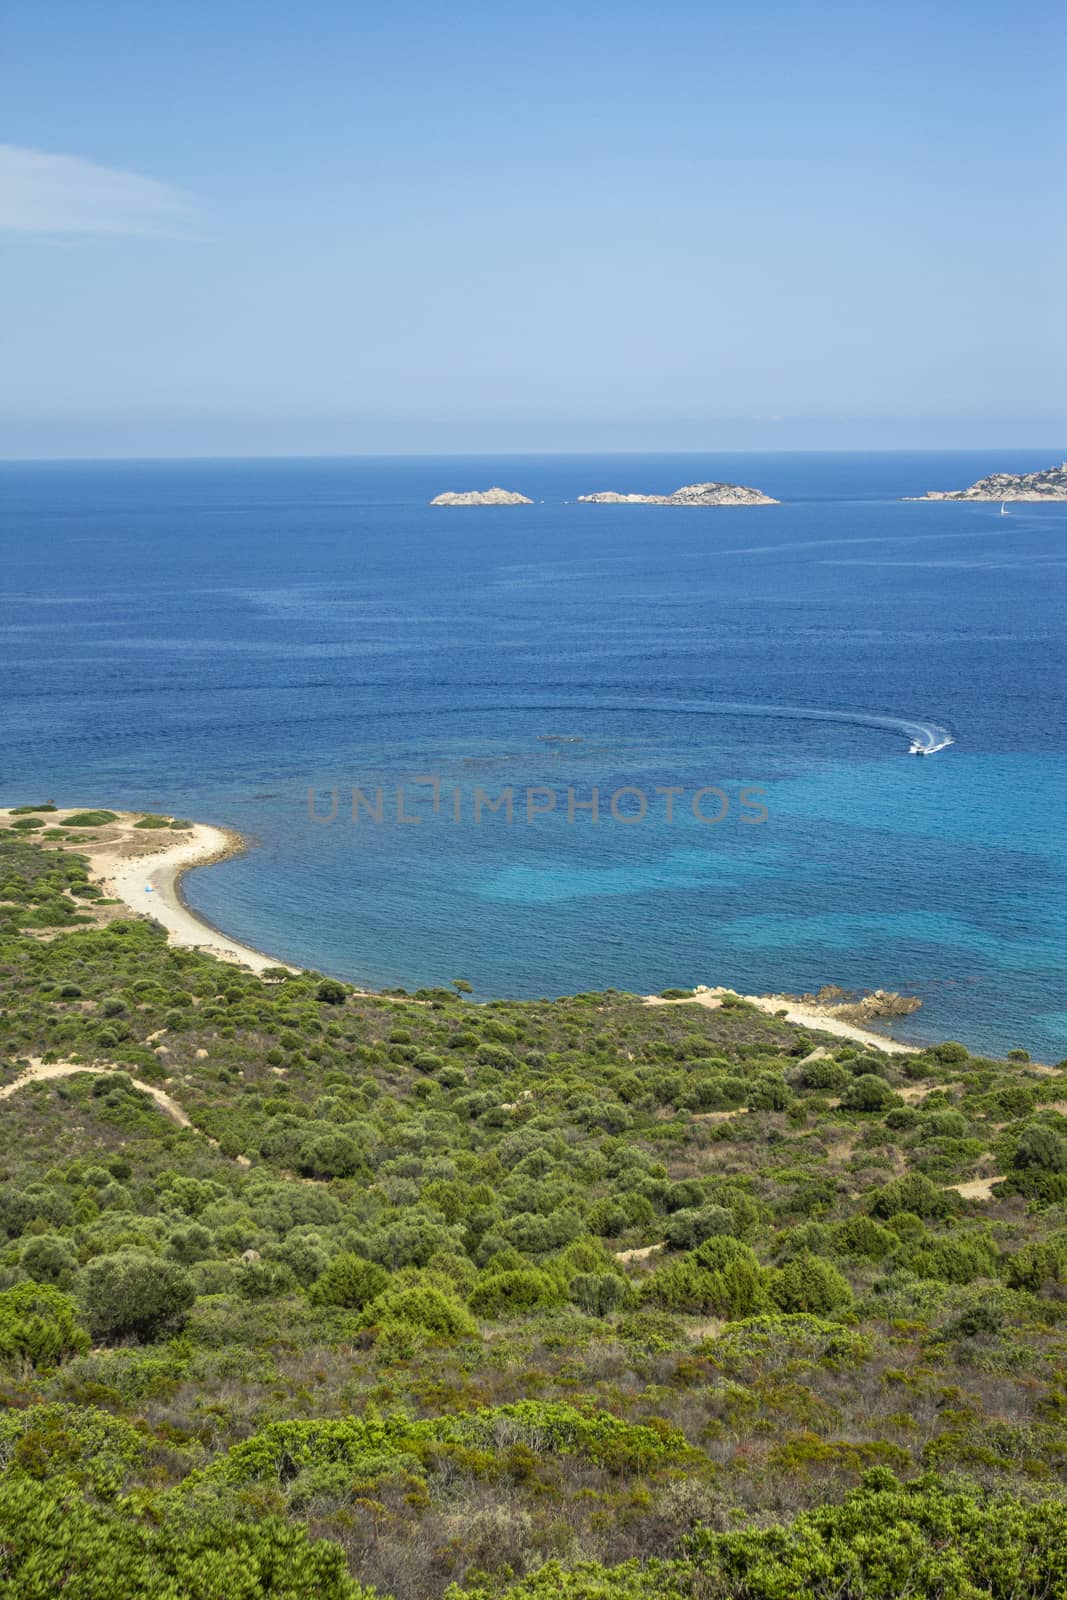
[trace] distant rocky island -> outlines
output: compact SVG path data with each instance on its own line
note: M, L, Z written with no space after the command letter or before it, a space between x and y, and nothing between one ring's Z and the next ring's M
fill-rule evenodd
M924 500L1019 501L1035 502L1052 500L1061 501L1067 500L1067 462L1059 466L1024 474L995 473L979 480L968 488L954 491L932 491L915 498Z
M524 495L498 487L492 487L483 491L446 492L438 495L429 503L433 506L492 506L533 505L533 501Z
M707 482L683 486L669 495L638 494L609 491L579 496L580 503L609 504L641 504L679 506L718 506L769 505L780 503L756 488L725 483Z

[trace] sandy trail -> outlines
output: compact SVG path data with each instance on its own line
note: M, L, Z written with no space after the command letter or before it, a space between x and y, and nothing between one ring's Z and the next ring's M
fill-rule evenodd
M6 1099L30 1084L84 1073L131 1076L123 1067L64 1062L46 1063L31 1057L30 1066L17 1079L0 1089L0 1100ZM194 1125L184 1110L172 1097L157 1087L131 1077L134 1088L152 1099L160 1109L180 1126L190 1128Z
M128 1077L134 1088L150 1098L159 1109L179 1126L197 1133L213 1148L219 1149L219 1141L197 1128L180 1104L162 1089L133 1077L123 1066L116 1064L91 1064L67 1062L45 1063L37 1058L30 1058L29 1067L15 1080L0 1089L0 1100L6 1099L25 1087L37 1082L53 1080L79 1074L118 1075ZM239 1153L234 1159L237 1165L247 1167L251 1165L250 1158Z
M989 1200L993 1198L992 1190L994 1185L1004 1180L1004 1174L999 1174L984 1178L980 1178L953 1185L946 1186L966 1199L979 1200Z
M667 1243L664 1241L646 1246L618 1252L614 1252L615 1258L624 1263L635 1261L642 1261L667 1248Z

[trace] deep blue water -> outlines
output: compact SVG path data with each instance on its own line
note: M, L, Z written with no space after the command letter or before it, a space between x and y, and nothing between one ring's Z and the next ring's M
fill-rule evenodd
M465 976L480 997L723 982L749 989L881 986L914 990L925 1004L900 1037L960 1037L977 1049L1022 1045L1048 1060L1067 1056L1067 507L902 504L898 496L966 484L989 470L1048 466L1047 451L968 454L494 458L0 466L2 732L0 798L164 809L238 827L259 844L252 853L186 879L189 902L228 932L279 955L374 985L416 986ZM598 488L665 490L706 477L755 484L786 501L781 507L695 510L565 504ZM433 493L492 483L518 488L544 504L505 510L428 509ZM943 725L957 742L926 760L907 759L910 722ZM352 786L382 791L383 822L351 821ZM714 826L692 816L695 790L721 788L729 809ZM515 815L473 810L477 787L493 798L512 788ZM527 788L551 790L557 809L526 821ZM580 802L599 788L603 817L567 812L568 786ZM631 814L648 798L643 822L612 820L607 798L623 787L616 809ZM309 785L324 816L339 789L337 821L310 820ZM766 821L740 804L745 787L761 789ZM399 783L420 824L396 821Z

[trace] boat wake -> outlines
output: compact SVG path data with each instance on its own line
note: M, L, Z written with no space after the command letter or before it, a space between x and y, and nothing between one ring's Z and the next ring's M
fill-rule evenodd
M909 753L931 756L956 742L949 729L937 723L872 713L781 705L748 704L733 702L692 702L692 709L718 713L764 716L772 718L810 720L885 729L900 733L910 741Z
M608 698L593 700L564 697L539 697L535 699L511 698L506 704L465 704L456 706L456 710L494 712L523 710L551 712L565 711L705 715L754 716L782 720L807 720L887 730L898 733L909 741L909 754L927 756L940 752L956 742L949 728L935 722L866 712L774 704L725 701Z

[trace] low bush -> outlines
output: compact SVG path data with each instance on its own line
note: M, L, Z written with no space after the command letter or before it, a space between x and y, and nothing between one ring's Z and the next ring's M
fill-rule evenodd
M186 1270L176 1263L134 1249L95 1258L80 1272L76 1281L76 1290L93 1335L107 1339L133 1338L145 1342L180 1327L195 1298L194 1285Z
M0 1293L0 1362L9 1367L26 1363L35 1367L51 1367L89 1348L89 1335L79 1318L77 1303L70 1296L49 1284L24 1282Z
M477 1334L477 1324L461 1301L440 1288L426 1283L389 1288L366 1306L361 1316L361 1326L373 1330L396 1326L413 1329L432 1337L446 1340L473 1337Z
M480 1279L469 1296L469 1306L478 1316L497 1317L527 1312L537 1307L563 1303L564 1295L559 1282L547 1273L533 1268L527 1268L488 1274Z
M313 1304L359 1310L377 1298L385 1289L389 1281L389 1274L381 1265L351 1253L343 1253L334 1258L320 1278L310 1287L309 1298Z
M775 1272L769 1285L771 1298L784 1312L824 1314L850 1309L852 1303L852 1292L848 1282L832 1263L819 1256L804 1252Z

